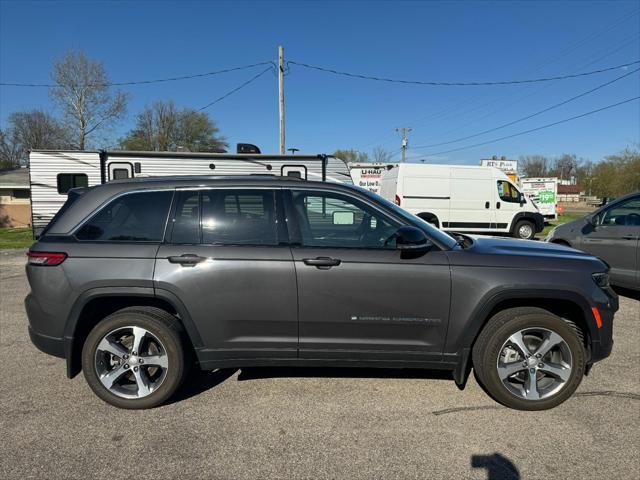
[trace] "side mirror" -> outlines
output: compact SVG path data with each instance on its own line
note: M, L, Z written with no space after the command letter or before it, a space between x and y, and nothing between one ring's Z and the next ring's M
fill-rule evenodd
M403 226L398 229L395 234L396 240L396 248L399 250L425 251L430 249L433 245L422 230L416 227L410 226Z
M596 215L592 215L587 217L587 222L594 227L598 225L598 216Z

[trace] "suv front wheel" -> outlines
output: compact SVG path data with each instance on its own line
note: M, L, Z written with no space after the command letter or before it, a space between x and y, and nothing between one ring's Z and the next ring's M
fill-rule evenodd
M479 335L473 350L473 362L476 375L481 384L495 400L509 407L521 410L542 410L552 408L563 402L573 394L581 382L585 370L586 356L580 331L575 324L554 315L544 309L529 307L521 307L504 310L492 317Z
M82 365L85 377L89 385L96 395L108 403L120 408L135 409L151 408L160 405L173 395L181 383L186 374L185 352L182 340L181 326L173 316L160 309L152 307L129 307L113 313L100 322L89 334L84 344L82 355Z

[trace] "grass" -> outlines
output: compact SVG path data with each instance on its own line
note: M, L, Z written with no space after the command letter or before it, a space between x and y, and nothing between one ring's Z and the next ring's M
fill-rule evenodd
M0 228L0 249L17 249L28 248L33 244L32 231L30 228Z
M556 226L561 225L570 221L578 219L584 217L586 213L575 212L570 212L559 215L557 219L550 221L550 223L546 225L542 232L536 235L539 238L545 238L549 231Z

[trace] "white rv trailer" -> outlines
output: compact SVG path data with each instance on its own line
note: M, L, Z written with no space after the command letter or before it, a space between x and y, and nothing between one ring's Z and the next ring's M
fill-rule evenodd
M139 177L180 175L205 175L209 176L260 175L293 176L310 180L332 181L352 184L348 168L344 161L328 155L276 155L245 153L240 154L218 153L172 152L94 151L53 151L35 150L30 153L31 216L35 236L42 231L66 201L68 191L72 188L98 185L112 180Z

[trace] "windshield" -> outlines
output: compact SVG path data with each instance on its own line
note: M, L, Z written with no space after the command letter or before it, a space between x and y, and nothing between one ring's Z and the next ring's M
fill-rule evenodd
M363 188L355 185L351 187L356 189L378 203L382 204L407 221L411 224L423 230L430 238L451 249L454 248L457 243L455 239L418 217L408 212L400 207L378 195Z

